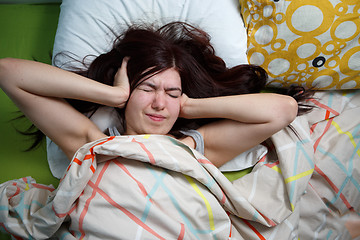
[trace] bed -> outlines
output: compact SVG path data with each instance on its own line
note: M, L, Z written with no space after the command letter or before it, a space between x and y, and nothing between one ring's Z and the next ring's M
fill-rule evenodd
M24 172L12 174L19 164L14 164L6 168L7 175L1 179L0 191L0 229L14 237L46 239L52 236L61 239L272 239L351 239L344 227L344 218L349 215L359 216L360 204L360 117L360 72L359 25L360 5L355 1L326 0L320 1L293 1L177 0L129 1L62 0L56 31L54 42L53 56L62 51L69 51L81 58L88 54L97 55L107 50L116 32L135 22L155 21L159 24L175 20L185 21L200 26L210 33L215 49L229 66L245 63L262 65L269 74L268 86L273 90L295 84L319 89L311 103L316 107L311 113L297 118L292 124L299 136L288 129L280 131L263 144L261 148L251 150L220 170L207 161L202 155L171 138L163 136L109 137L86 145L80 149L70 164L64 160L62 165L48 167L45 156L40 149L40 156L25 156L39 167L46 168L46 177L26 167ZM115 124L111 109L98 112L94 120L102 129ZM55 161L63 155L49 139L46 146L49 161ZM60 6L56 3L53 14L56 24ZM3 149L1 153L7 153L10 160L14 150ZM119 227L126 224L126 231L119 231ZM56 58L60 65L66 59ZM52 175L62 180L59 184ZM131 194L131 199L122 196Z

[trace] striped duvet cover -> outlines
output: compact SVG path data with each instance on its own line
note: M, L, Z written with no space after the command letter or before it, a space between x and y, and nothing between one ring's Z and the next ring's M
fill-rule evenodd
M289 129L281 130L265 143L269 151L255 166L249 174L231 182L201 154L168 136L149 135L110 137L87 144L78 150L57 189L39 184L30 177L6 182L0 185L0 229L19 239L47 239L51 238L66 239L311 239L350 239L340 216L351 212L358 214L360 209L360 91L343 92L319 92L312 102L317 106L311 113L297 118L292 124L298 135Z

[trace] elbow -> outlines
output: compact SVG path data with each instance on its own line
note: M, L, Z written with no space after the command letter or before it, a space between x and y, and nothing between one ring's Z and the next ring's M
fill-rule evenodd
M294 121L298 114L298 104L296 100L292 97L288 96L282 96L282 100L277 107L277 109L278 115L276 120L280 125L281 123L281 127L285 127L289 125L290 123Z
M299 110L298 102L292 97L288 97L289 99L288 103L289 111L290 122L288 123L290 123L295 120L295 119L298 115L298 108Z
M13 59L9 58L2 58L4 59L0 59L0 88L4 90L6 90L5 89L9 82L9 72L11 72L11 66L13 63Z
M4 59L0 59L0 88L4 89L5 79L6 72L7 66L7 62L8 62L6 58L2 58Z
M3 58L1 59L0 60L0 70L2 71L7 69L9 65L13 64L14 60L13 58Z
M292 97L290 96L286 96L287 98L285 110L288 114L285 115L287 115L286 120L288 123L287 125L294 121L298 114L298 104L296 100Z

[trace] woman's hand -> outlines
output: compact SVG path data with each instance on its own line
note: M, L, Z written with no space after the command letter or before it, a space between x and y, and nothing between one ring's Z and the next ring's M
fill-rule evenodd
M188 99L190 99L184 92L181 96L180 109L179 117L186 118L188 119L191 118L187 112L187 107L186 107L188 102L191 101Z
M200 118L216 118L220 120L202 126L197 129L204 138L204 149L205 155L215 166L220 166L232 159L241 153L259 144L281 129L289 125L296 117L298 108L297 103L293 98L288 96L268 93L261 93L257 94L248 94L206 98L188 98L185 94L182 98L181 104L180 117L195 119Z
M121 99L125 100L126 101L122 101L120 104L114 107L116 107L123 108L125 105L130 94L130 86L128 77L127 72L127 65L129 58L130 57L125 57L122 62L122 64L115 75L114 80L114 87L119 89L119 93L123 98Z

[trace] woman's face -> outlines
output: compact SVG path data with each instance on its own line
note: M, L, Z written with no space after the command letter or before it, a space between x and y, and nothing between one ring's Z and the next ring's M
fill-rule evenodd
M130 96L125 110L126 130L126 134L132 135L141 134L167 134L173 126L179 115L182 89L181 88L181 79L178 72L173 68L161 72L151 77L144 81L135 88Z

